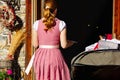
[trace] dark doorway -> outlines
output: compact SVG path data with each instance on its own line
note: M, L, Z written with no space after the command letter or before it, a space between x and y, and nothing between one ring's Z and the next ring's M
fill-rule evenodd
M68 35L68 39L78 41L78 43L71 47L65 50L62 50L67 63L69 66L70 68L70 63L73 57L79 53L85 50L85 47L98 41L99 39L99 35L104 35L108 33L112 33L112 20L113 0L74 0L57 0L58 6L58 12L57 17L65 21L67 25Z

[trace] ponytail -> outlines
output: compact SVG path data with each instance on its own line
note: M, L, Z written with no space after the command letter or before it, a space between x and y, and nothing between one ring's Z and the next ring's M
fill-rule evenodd
M56 23L55 22L55 16L54 12L56 8L56 3L53 1L46 1L45 4L44 8L43 17L44 17L43 22L45 25L46 26L45 31L46 31L53 27L53 25L54 27Z

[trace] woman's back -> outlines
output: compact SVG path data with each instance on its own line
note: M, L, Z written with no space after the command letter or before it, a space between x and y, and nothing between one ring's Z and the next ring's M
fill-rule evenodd
M49 30L47 31L44 30L45 26L43 22L42 24L42 20L39 20L38 31L37 30L38 37L39 45L58 45L60 41L60 37L59 24L60 20L56 18L55 21L56 21L56 25Z

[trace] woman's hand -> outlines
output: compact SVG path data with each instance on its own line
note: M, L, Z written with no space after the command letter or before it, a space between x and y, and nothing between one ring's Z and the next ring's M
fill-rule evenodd
M77 41L69 40L68 41L69 47L70 47L76 43L77 43Z

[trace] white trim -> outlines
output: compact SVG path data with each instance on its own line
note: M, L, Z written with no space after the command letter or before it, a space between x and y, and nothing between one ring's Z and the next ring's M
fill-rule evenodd
M59 48L59 45L39 45L39 48L51 48L49 49L55 48Z

